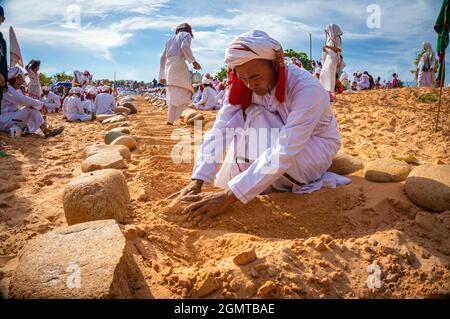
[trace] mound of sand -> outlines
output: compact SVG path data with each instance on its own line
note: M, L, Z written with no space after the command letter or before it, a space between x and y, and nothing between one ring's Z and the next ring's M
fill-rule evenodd
M135 288L133 296L164 298L192 297L223 298L332 298L336 297L361 298L427 298L449 296L450 289L450 210L439 214L427 211L411 202L404 193L404 182L390 183L374 183L364 179L362 169L351 174L352 184L334 190L325 189L309 195L275 194L260 196L247 205L235 204L226 213L208 221L200 228L194 227L180 214L184 203L163 201L166 197L188 183L193 163L174 164L170 156L175 140L171 139L173 127L166 126L165 110L140 98L135 99L139 114L127 117L131 131L139 137L139 145L124 173L130 192L131 200L123 223L139 227L139 235L128 236L134 258L145 279L147 289ZM9 157L0 159L0 171L9 173L0 176L0 281L3 291L7 292L11 277L17 264L17 254L31 238L66 226L62 205L62 191L71 179L79 175L85 146L102 142L105 131L101 123L64 123L66 130L62 135L50 140L30 138L7 140L5 134L0 135ZM417 102L418 89L397 90L340 95L333 106L343 138L343 151L365 162L382 158L412 158L421 163L450 162L450 138L448 129L433 133L436 104ZM214 120L216 112L202 112L206 123ZM193 131L191 126L179 120L177 126ZM87 131L99 133L78 135L81 125ZM52 123L61 121L56 114L50 114ZM243 256L250 257L241 264L233 262ZM450 105L449 90L442 105Z

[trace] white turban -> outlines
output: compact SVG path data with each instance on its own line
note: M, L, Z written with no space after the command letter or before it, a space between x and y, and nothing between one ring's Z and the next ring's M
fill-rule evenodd
M212 80L208 78L204 77L203 76L202 83L202 84L207 85L211 84Z
M108 92L108 94L110 90L110 86L105 85L101 87L100 90L102 92Z
M330 24L325 27L326 38L326 45L333 47L340 48L342 48L341 37L343 33L339 26L335 24Z
M272 38L265 32L257 30L253 30L236 37L228 46L225 53L225 62L229 68L233 69L237 66L244 64L255 59L260 59L273 60L277 58L274 50L280 50L282 47L278 41Z
M21 69L17 67L11 67L10 69L9 67L8 74L8 80L16 77L19 75L22 75L23 77L23 73Z
M81 94L83 92L82 88L78 87L73 87L69 92L69 93L74 94Z

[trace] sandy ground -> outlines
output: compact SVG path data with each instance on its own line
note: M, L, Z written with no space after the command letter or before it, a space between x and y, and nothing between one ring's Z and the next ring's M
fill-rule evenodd
M332 190L325 189L309 195L275 194L260 196L248 205L236 204L225 214L212 219L199 229L182 220L180 204L169 204L162 200L188 183L193 164L176 164L171 161L172 146L178 141L171 139L172 127L165 126L165 111L140 99L136 104L141 112L128 118L132 134L139 136L139 146L124 172L132 198L126 219L126 224L136 224L145 229L145 236L134 240L134 256L146 280L146 287L135 287L135 297L177 298L197 297L199 287L211 298L255 298L264 297L287 298L430 298L450 296L450 211L435 214L424 211L410 202L403 191L403 183L374 183L366 181L360 171L352 175L352 184ZM23 246L34 237L66 225L62 204L63 188L71 179L79 175L83 147L104 141L105 126L96 122L80 124L63 122L58 114L51 114L50 123L66 126L63 135L47 140L31 137L9 140L6 134L0 134L1 145L10 156L0 159L0 289L6 296L10 279L18 260L17 256ZM414 155L420 163L433 163L440 160L450 165L450 115L446 129L433 133L436 103L417 103L417 96L431 91L412 89L340 95L333 107L340 126L345 151L364 160L386 157ZM236 266L231 259L248 248L255 248L258 259L246 266ZM366 281L376 275L366 268L374 262L380 267L380 286L370 290ZM450 93L447 89L443 107L450 105ZM204 112L207 121L214 120L215 112ZM192 127L179 122L177 126L192 131Z

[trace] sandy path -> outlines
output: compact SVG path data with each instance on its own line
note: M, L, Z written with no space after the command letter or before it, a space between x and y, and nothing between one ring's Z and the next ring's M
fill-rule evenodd
M434 297L450 294L450 212L431 214L412 204L403 193L403 183L375 184L362 179L360 171L352 176L353 184L333 190L325 189L310 195L276 194L259 197L248 205L236 204L227 213L208 222L199 229L185 222L179 214L181 204L168 205L163 199L187 184L193 164L173 164L170 156L175 140L171 140L172 128L165 125L165 112L141 99L137 104L141 112L129 117L130 128L139 138L139 145L124 171L132 198L126 220L126 224L137 224L145 228L145 238L134 239L135 257L146 280L147 287L135 287L136 297L174 298L197 297L200 286L212 298L252 298L261 296L282 298L355 297ZM65 225L62 203L63 187L80 172L81 150L87 145L102 142L105 127L98 123L74 124L64 123L66 130L63 135L48 141L32 138L9 141L1 134L9 158L0 159L0 285L5 291L17 260L16 255L27 241L37 235ZM340 96L334 107L340 126L346 151L363 159L368 159L412 153L422 162L443 161L450 164L449 131L431 132L433 113L429 111L429 105L415 102L411 97L411 88L399 91L362 93ZM381 270L381 288L368 290L366 283L368 277L367 266L375 261ZM249 265L239 267L232 262L232 258L250 246L255 248L258 259ZM214 113L206 113L207 120L214 120ZM180 124L177 128L187 128L192 134L192 128ZM51 119L59 121L55 114Z

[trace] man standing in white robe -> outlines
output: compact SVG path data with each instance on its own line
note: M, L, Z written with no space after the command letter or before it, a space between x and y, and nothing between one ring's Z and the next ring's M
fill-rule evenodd
M326 36L326 44L323 48L323 52L321 60L322 64L322 69L320 75L320 81L323 87L329 92L331 101L335 101L335 96L336 74L341 73L342 65L342 48L341 37L343 33L339 27L335 24L328 24L325 30Z
M79 87L73 87L70 92L72 95L68 99L66 104L65 102L64 113L66 118L69 122L82 121L80 122L88 121L92 120L92 116L85 113L83 108L81 100L81 94L83 93L83 89Z
M191 183L180 191L168 197L194 202L182 211L189 215L187 219L202 222L211 217L223 213L227 207L238 200L245 204L260 194L276 191L288 191L296 193L309 193L324 187L334 187L339 184L350 183L349 179L327 172L342 143L337 123L331 108L328 94L317 80L313 78L309 72L294 65L285 67L283 50L279 42L271 38L264 31L251 31L236 38L226 49L225 62L229 68L231 83L227 101L218 114L213 128L205 135L205 139L194 166ZM266 137L270 144L254 153L261 144L247 143L246 132L257 132L256 140ZM215 185L224 190L219 192L201 193L203 183L212 184L215 178ZM223 157L228 145L229 148L224 162L218 174L220 162L216 160L218 155ZM226 129L235 129L235 135L228 138ZM272 135L274 130L278 133L278 137Z
M28 133L35 134L44 137L56 136L62 132L64 128L59 128L51 130L47 127L45 120L41 112L46 115L47 109L43 102L33 98L25 96L21 90L22 85L24 82L24 73L17 67L13 67L8 70L8 88L3 97L0 118L0 130L6 131L15 124L16 124L23 129L27 129Z
M52 113L50 112L58 111L61 106L61 101L60 97L49 89L49 88L45 86L41 88L44 96L43 102L47 108L48 112Z
M436 57L431 44L427 42L423 46L423 52L420 60L418 66L418 87L431 87L435 85L435 69Z
M191 76L186 61L194 66L195 71L201 69L200 64L196 62L191 49L191 43L193 35L191 26L187 23L183 23L176 28L176 34L169 39L166 44L160 60L160 83L167 85L166 89L168 109L167 124L172 125L179 118L183 111L192 101L193 89Z

